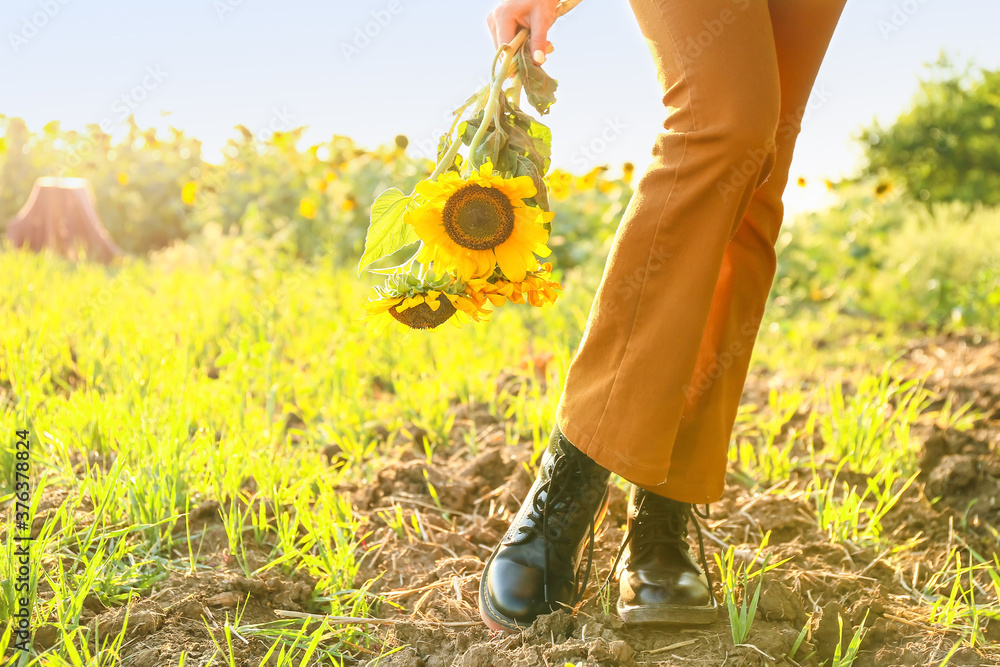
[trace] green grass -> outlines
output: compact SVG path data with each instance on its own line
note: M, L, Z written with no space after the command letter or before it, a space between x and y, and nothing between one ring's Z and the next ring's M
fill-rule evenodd
M865 624L867 620L868 613L866 612L863 620L853 634L845 651L840 644L836 645L831 667L851 667L857 658L861 643L867 631ZM843 617L838 614L838 625L841 635L843 635Z
M302 569L318 580L315 593L330 614L365 615L368 597L332 594L355 588L360 528L347 496L335 490L339 482L373 476L392 452L377 452L370 425L375 422L394 432L416 423L427 431L427 458L447 439L453 422L451 399L482 403L497 411L500 400L507 404L510 436L540 441L554 413L557 394L532 390L498 398L494 389L497 372L540 354L553 353L556 373L563 373L587 295L580 290L567 296L569 307L537 313L507 309L489 326L431 335L409 334L371 338L358 320L365 285L352 276L325 266L251 264L238 271L221 260L210 268L132 262L119 269L71 265L50 257L6 252L0 288L4 326L0 330L0 383L18 398L2 407L3 470L13 470L12 436L16 429L30 428L34 516L43 496L55 489L68 491L49 516L35 547L44 567L37 568L36 625L42 618L64 630L55 652L75 665L74 650L86 664L115 661L118 648L87 646L79 620L84 599L91 590L109 607L146 594L173 572L199 572L212 567L199 552L201 529L191 526L186 513L205 500L218 500L228 551L242 575ZM254 630L285 647L275 653L297 665L311 643L336 640L365 645L365 631L356 627L320 629L285 623L279 628ZM212 636L223 656L241 628L237 622ZM320 451L337 442L347 463L338 469L326 465ZM294 413L305 423L299 434L285 432L286 415ZM12 474L5 474L0 495L10 500ZM252 566L249 551L263 552L265 563ZM374 392L374 377L395 392ZM1 577L8 578L11 564L5 561ZM416 530L399 520L397 530Z
M112 269L5 250L0 289L0 396L9 396L0 409L0 498L12 500L13 432L31 430L32 515L47 517L35 544L35 623L57 627L56 646L33 664L100 665L120 662L124 634L95 641L82 619L88 594L115 608L142 598L171 577L219 570L202 543L207 530L188 513L211 500L231 571L253 578L304 571L317 581L311 605L317 613L357 617L377 615L388 608L355 577L364 554L362 521L338 486L373 478L399 451L379 443L375 430L397 435L418 427L426 433L422 456L433 463L452 434L455 401L481 406L502 419L507 442L524 441L540 454L555 414L561 382L585 324L596 276L571 273L564 296L554 309L504 308L488 324L431 334L403 333L372 338L358 319L367 284L328 263L290 264L260 248L233 246L208 263L173 253ZM970 406L948 402L932 413L922 384L899 377L891 357L904 334L866 320L830 319L822 309L792 317L776 302L764 323L753 369L776 379L764 405L743 404L730 452L737 474L750 488L767 489L799 469L813 472L813 483L803 493L831 540L889 550L890 558L913 545L896 545L881 524L912 480L918 448L910 428L921 422L966 429L978 415ZM265 641L276 664L337 663L361 649L379 652L378 638L363 626L289 620L265 624L246 621L241 611L204 628L219 664L231 664L247 640ZM964 645L982 646L982 620L1000 616L1000 562L952 554L919 590L929 622L964 637ZM735 644L750 637L761 572L735 565L731 551L720 562ZM498 375L549 356L549 391L544 392L528 370L520 390L496 392ZM423 526L397 509L379 515L401 541L422 540ZM13 562L0 556L0 624L11 619ZM342 464L328 465L321 452L335 443ZM845 342L822 351L813 343L822 337ZM439 492L427 477L427 492L441 510ZM843 484L847 470L868 480ZM839 664L848 665L855 655L848 646ZM828 378L817 385L802 382L811 375ZM10 555L11 533L0 535ZM600 602L612 612L611 593Z
M763 539L748 563L736 563L735 554L735 547L731 546L720 555L715 553L715 560L722 577L723 598L730 623L731 634L734 645L743 645L749 637L757 609L763 584L763 575L785 563L788 559L774 563L769 563L771 554L767 552L769 533L764 535ZM751 592L750 579L757 579L756 583ZM754 571L753 564L760 566Z

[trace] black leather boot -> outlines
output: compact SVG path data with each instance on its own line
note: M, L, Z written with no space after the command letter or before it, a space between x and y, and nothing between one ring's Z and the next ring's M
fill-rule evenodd
M700 529L696 520L702 570L695 561L687 541L687 526L693 512L691 504L672 500L633 486L629 496L628 525L626 536L612 570L619 578L620 595L617 605L618 614L624 622L635 625L652 624L701 625L715 621L718 605L713 595Z
M542 457L539 473L521 507L505 535L486 563L480 584L479 605L482 619L491 629L513 631L530 626L537 616L549 613L565 606L572 607L582 598L591 570L595 532L607 509L609 472L576 449L556 427ZM586 565L580 567L586 551Z

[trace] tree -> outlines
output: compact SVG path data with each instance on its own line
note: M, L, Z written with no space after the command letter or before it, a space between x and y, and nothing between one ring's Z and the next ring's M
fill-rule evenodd
M914 197L926 203L958 201L991 205L1000 204L1000 70L960 71L943 57L931 67L932 76L921 80L919 91L910 109L899 116L891 126L883 127L876 122L861 135L869 162L868 173L891 176L903 182Z
M95 196L88 180L80 178L43 177L36 180L27 202L7 227L7 236L15 247L27 247L36 252L48 248L64 256L74 259L78 258L80 247L91 257L105 263L122 254L102 224L94 208Z

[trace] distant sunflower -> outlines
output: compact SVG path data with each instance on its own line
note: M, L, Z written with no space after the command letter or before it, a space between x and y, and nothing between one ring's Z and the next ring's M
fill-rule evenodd
M586 174L576 178L575 183L576 189L582 191L588 191L597 187L599 171L595 168Z
M565 200L570 194L573 183L573 177L570 173L560 169L553 169L547 177L549 186L548 191L551 198L558 200Z
M624 162L622 170L623 171L622 180L627 184L625 185L630 185L633 178L635 165L631 162Z
M436 269L450 271L462 280L488 276L499 266L504 275L513 280L523 280L526 274L538 268L537 255L545 257L551 253L545 244L549 234L543 224L551 221L553 214L524 204L523 200L535 196L536 190L531 177L504 178L492 172L492 165L487 163L464 179L454 172L445 173L435 181L424 181L416 186L417 193L425 200L422 205L408 213L406 219L424 244L416 260L423 263L434 262Z

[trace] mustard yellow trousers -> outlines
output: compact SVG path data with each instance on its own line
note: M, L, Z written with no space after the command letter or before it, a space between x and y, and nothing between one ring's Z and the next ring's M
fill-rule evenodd
M618 230L581 344L570 366L556 420L568 440L601 465L652 492L688 503L715 503L724 492L728 447L752 351L776 268L775 246L783 216L782 197L796 140L816 76L846 0L630 0L655 61L667 118L653 150L654 160L639 182Z

